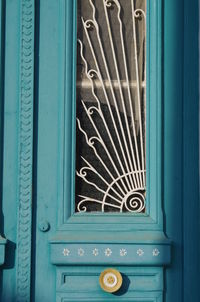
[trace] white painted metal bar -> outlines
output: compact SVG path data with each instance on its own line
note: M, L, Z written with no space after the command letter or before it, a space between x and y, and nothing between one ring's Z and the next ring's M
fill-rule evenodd
M87 63L83 55L83 48L82 43L80 40L79 43L81 47L81 56L85 64L86 72L86 74L90 80L91 81L92 93L96 100L97 101L99 113L101 117L105 127L108 134L115 153L118 161L123 172L125 173L124 168L119 155L115 146L112 136L104 118L103 112L101 111L101 107L100 102L96 95L94 91L94 85L92 80L93 78L92 74L96 73L97 77L99 75L93 70L88 71L88 68ZM88 111L83 101L82 103L84 108L87 114L89 119L95 130L101 143L107 154L116 172L119 177L121 175L116 166L113 160L111 155L106 146L103 139L98 130L94 122L90 113L90 111ZM127 192L130 190L130 185L127 181L127 177L126 179L126 184L122 179L122 184L124 188ZM127 183L129 186L129 188L127 188Z
M142 166L142 170L144 170L145 167L144 162L144 152L143 148L144 148L142 125L141 108L141 104L140 85L139 73L138 56L137 46L136 27L136 20L134 19L138 18L138 12L140 11L144 12L141 10L137 11L136 15L135 12L135 7L134 0L131 0L132 7L133 21L133 35L135 43L134 42L135 50L135 67L136 71L137 87L137 98L138 102L139 118L139 125L140 137L141 155ZM143 185L145 184L145 180L144 173L143 174Z
M93 150L93 151L100 162L109 175L113 181L115 181L115 177L113 175L110 171L106 164L104 162L101 157L98 153L94 145L95 140L99 139L96 137L91 137L89 140L87 134L82 128L79 119L77 119L78 125L79 130L84 134L86 141L89 147L90 146ZM120 175L116 167L116 166L113 161L111 156L110 155L108 151L107 153L107 149L105 150L109 158L111 163L116 171L119 177ZM123 195L126 194L122 187L117 183L118 184L116 184Z
M118 9L118 13L117 15L120 26L120 34L122 50L126 79L128 91L129 104L130 106L132 123L133 129L133 133L136 150L138 168L136 164L135 153L133 150L133 144L130 132L130 128L128 123L127 112L125 106L125 101L124 96L122 90L120 78L119 74L119 70L116 57L116 51L114 46L111 28L109 19L108 17L107 8L110 8L112 4L113 3L108 0L104 0L104 8L109 36L114 62L115 67L116 71L118 84L121 98L121 101L123 108L128 136L130 146L133 159L133 166L131 161L131 170L135 170L140 169L139 157L138 153L137 140L136 136L135 123L133 113L132 100L130 92L129 82L126 58L122 28L122 24L120 16L121 12L121 7L118 1L119 0L113 0L113 1L116 5ZM141 176L140 179L140 183L137 174L137 185L141 187ZM134 164L134 169L133 167Z
M104 85L101 73L97 59L95 54L94 49L92 44L88 33L87 28L89 25L87 20L85 23L83 20L83 24L84 28L93 57L96 65L97 71L98 76L102 84L103 91L105 96L106 100L109 110L111 118L115 131L118 141L123 157L127 171L131 172L125 153L118 130L116 124L113 113L111 108L111 104L109 99L108 94ZM112 95L117 113L118 118L121 128L123 128L120 115L119 112L115 95L112 86L108 71L107 70L107 74L109 78L110 86L112 94ZM103 48L101 43L100 38L98 38L99 44L100 42L101 53L103 57L105 68L107 68L106 60L104 56ZM132 180L129 176L129 180L126 176L126 180L128 184L130 191L134 186ZM125 168L121 162L121 160L118 154L116 155L122 169L123 173L126 173ZM113 144L112 136L109 134L111 141L113 145L113 148L115 151L117 153L117 150L114 143ZM91 20L88 21L92 22L98 32L98 26L96 22ZM126 146L127 149L127 146L126 139L124 138ZM109 130L106 124L105 125L108 130L108 134Z

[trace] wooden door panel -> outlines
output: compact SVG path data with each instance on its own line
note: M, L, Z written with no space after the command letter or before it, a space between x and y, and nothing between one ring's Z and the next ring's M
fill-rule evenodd
M75 0L10 0L0 1L1 29L1 75L3 87L0 96L2 100L0 108L2 117L0 131L2 146L0 157L4 162L2 166L2 200L0 216L0 234L8 240L0 239L0 300L8 302L55 302L105 301L164 302L199 301L198 278L199 273L198 184L198 152L195 148L198 144L198 68L197 64L198 42L196 30L197 20L197 1L182 0L147 0L147 146L147 190L145 211L141 213L79 213L75 211L76 95L76 53L77 45L76 32L77 28L76 19L77 9ZM103 291L99 284L99 274L107 268L115 268L121 272L123 279L122 290L111 295Z

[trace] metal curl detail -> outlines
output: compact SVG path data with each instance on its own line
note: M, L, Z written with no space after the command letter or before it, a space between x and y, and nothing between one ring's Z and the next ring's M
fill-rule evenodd
M114 3L114 1L112 0L104 0L105 6L109 8L113 7Z
M134 17L137 18L141 18L143 15L144 19L146 19L146 15L145 12L141 9L136 9L134 12Z
M84 22L85 26L88 30L89 29L93 30L96 26L96 24L94 20L90 19L85 21Z
M87 73L88 77L91 79L93 79L95 76L98 77L98 74L96 70L92 69L90 69Z
M83 205L85 201L86 203L87 199L88 198L85 198L79 202L77 208L79 213L80 212L86 212L87 211L87 207L84 205ZM79 197L81 197L80 195Z
M130 192L127 197L126 195L123 202L123 204L128 211L129 212L139 213L143 211L145 207L145 199L144 194L143 194L139 192Z
M88 111L89 115L93 115L94 111L98 112L99 115L99 109L97 107L93 106L92 106L88 108Z

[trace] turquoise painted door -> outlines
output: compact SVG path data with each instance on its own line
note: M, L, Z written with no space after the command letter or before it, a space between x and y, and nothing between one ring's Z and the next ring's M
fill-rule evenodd
M170 302L199 301L199 214L198 118L198 1L126 0L101 1L81 0L8 0L1 2L1 142L1 191L2 195L0 207L0 283L1 301L67 302L92 301ZM118 291L109 293L101 288L98 277L107 269L115 269L122 275L122 285ZM115 285L115 273L103 278L104 286L111 290ZM88 171L96 175L97 181L91 176L87 178ZM129 114L125 114L130 99ZM131 101L140 97L138 104ZM96 147L95 142L100 142L101 147ZM92 118L95 110L97 119ZM116 74L112 79L110 71ZM85 18L78 22L80 15ZM119 98L122 102L117 106Z

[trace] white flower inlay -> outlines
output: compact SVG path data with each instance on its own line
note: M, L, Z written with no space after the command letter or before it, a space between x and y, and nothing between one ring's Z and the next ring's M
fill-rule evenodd
M98 249L96 247L92 252L94 256L97 256L99 253Z
M70 252L70 250L66 248L64 248L63 251L63 255L65 256L69 256Z
M156 248L155 248L152 253L153 255L153 256L157 257L160 253L160 251Z
M109 257L110 255L111 257L112 251L110 248L106 248L108 249L105 249L104 254L105 252L105 256Z
M121 257L126 256L127 252L126 249L122 248L121 250L120 248L120 255Z
M83 256L85 252L83 252L85 251L81 248L78 249L78 254L79 256Z
M138 249L137 252L137 253L139 256L143 256L144 252L142 249Z

